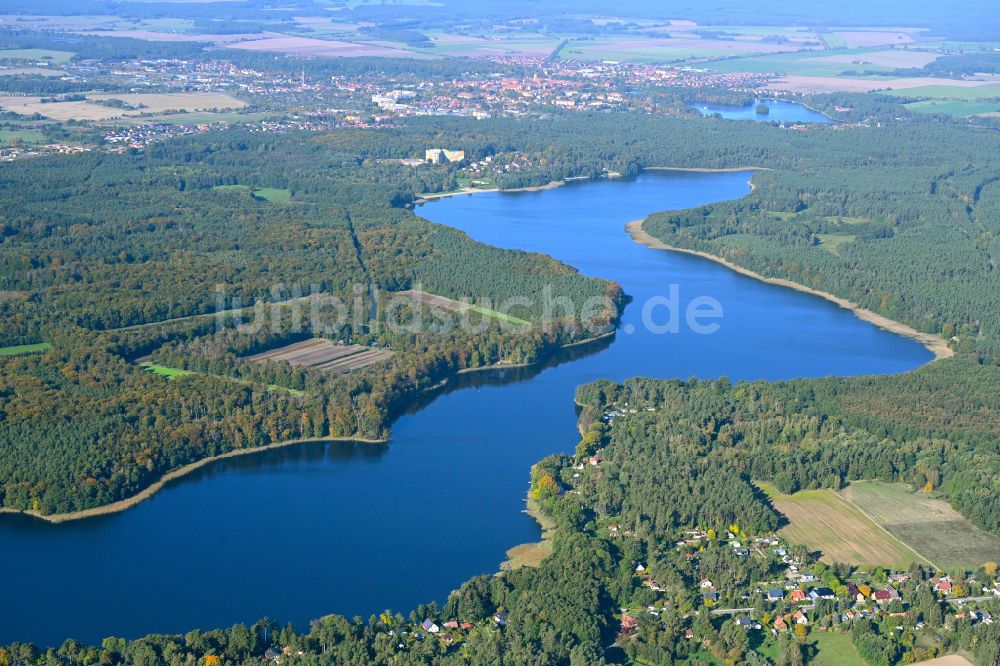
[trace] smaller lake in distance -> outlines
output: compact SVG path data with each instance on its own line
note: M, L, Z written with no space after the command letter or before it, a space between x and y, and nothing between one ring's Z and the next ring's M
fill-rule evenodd
M733 120L751 120L761 122L799 123L822 123L827 124L835 122L830 118L799 103L777 100L757 100L752 104L744 107L720 104L698 103L692 103L688 107L698 111L704 116L721 115L724 119ZM769 108L769 114L757 114L756 109L758 104L763 104Z

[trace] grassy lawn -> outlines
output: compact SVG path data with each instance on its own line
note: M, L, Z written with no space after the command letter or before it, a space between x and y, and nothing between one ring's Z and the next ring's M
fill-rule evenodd
M478 306L473 306L471 310L480 314L503 320L518 326L526 326L530 325L530 322L516 317Z
M788 520L788 524L780 530L780 534L793 543L802 544L813 550L821 551L823 561L905 568L919 558L915 553L868 518L856 507L829 490L800 491L792 495L782 494L769 484L757 483L759 487L769 496L775 507Z
M288 203L291 199L291 195L290 190L266 187L253 189L252 194L256 199L281 204ZM225 185L213 186L213 190L219 191L246 192L252 190L249 186L237 184L235 185Z
M817 632L809 634L809 640L814 644L818 651L816 656L810 663L819 666L866 666L866 662L859 655L848 634L836 632Z
M179 377L195 374L193 371L167 367L154 364L143 365L146 371L152 373L170 380Z
M291 194L290 190L276 188L266 187L253 190L253 196L258 199L262 199L274 203L288 203L291 199Z
M45 136L39 132L31 130L0 130L0 143L11 144L16 140L21 143L39 143L45 141Z
M850 234L816 234L820 241L821 248L838 255L840 254L840 248L845 244L852 242L856 239L856 235Z
M0 347L0 356L12 356L39 353L52 349L52 345L48 343L42 342L33 344L21 345L17 345L5 347Z
M77 54L73 52L42 49L6 49L0 51L0 59L15 59L37 61L44 61L59 64L64 64Z
M196 374L200 374L252 386L253 382L230 377L205 373L199 373L192 371L182 369L174 368L144 362L143 366L146 371L165 378L169 381L177 378ZM297 397L305 395L303 391L298 390L271 384L267 385L268 392L280 392L289 394Z

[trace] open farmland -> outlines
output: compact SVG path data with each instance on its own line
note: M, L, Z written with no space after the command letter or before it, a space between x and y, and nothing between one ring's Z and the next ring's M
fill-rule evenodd
M562 58L584 60L611 60L637 62L666 62L702 58L714 58L755 54L765 54L798 50L802 48L818 48L792 44L787 45L752 41L743 41L689 37L667 38L628 36L630 37L599 38L571 41L560 53Z
M883 50L859 53L841 53L810 58L811 61L822 63L830 63L850 65L866 68L873 65L882 67L897 68L917 68L922 67L938 58L940 54L930 52L904 49L889 49Z
M307 56L348 57L366 56L375 57L422 57L418 54L401 49L350 42L279 35L265 38L228 44L226 48L282 53Z
M919 556L868 518L856 507L829 490L802 491L791 495L782 494L771 485L759 483L759 487L768 495L775 507L788 520L788 524L780 530L780 534L792 543L802 544L813 550L821 551L823 561L866 565L905 568L915 561L924 561Z
M533 57L548 57L560 42L558 38L546 35L527 33L519 33L515 35L504 34L480 36L462 35L439 32L429 32L428 36L435 46L429 52L440 55L467 57L507 55L513 55Z
M874 30L851 30L835 31L826 36L831 47L842 46L849 48L904 44L909 44L915 42L918 35L916 30L907 29L901 30Z
M790 75L774 81L768 86L772 89L806 93L817 93L841 91L852 92L867 92L879 90L888 90L890 94L907 97L930 97L946 99L950 98L971 100L1000 96L1000 84L990 81L956 80L926 77L887 78L883 77L857 78L851 77Z
M982 102L958 100L925 100L907 104L906 108L912 111L920 113L938 113L962 117L993 114L1000 112L1000 101L992 102Z
M0 106L3 110L25 115L37 114L60 121L77 120L105 120L126 116L161 113L168 111L199 111L217 109L237 109L245 107L247 103L223 93L198 92L194 93L138 94L87 94L87 100L43 103L40 97L18 96L0 97ZM123 109L97 103L97 102L115 99L141 108Z
M245 358L249 362L275 361L284 361L294 366L306 367L337 374L353 371L389 359L393 353L386 349L376 349L358 345L347 345L337 344L325 339L313 338Z
M947 503L920 492L914 492L902 485L867 482L855 482L840 492L841 496L862 511L895 536L909 545L937 566L949 570L953 568L974 569L989 561L1000 561L1000 539L977 528L959 514Z
M1000 81L954 81L943 79L923 79L924 85L904 86L891 86L895 89L888 94L909 97L925 97L929 98L971 101L994 98L1000 98Z
M54 78L65 76L67 72L60 69L43 66L25 66L23 67L12 67L0 68L0 77L5 76L34 76Z

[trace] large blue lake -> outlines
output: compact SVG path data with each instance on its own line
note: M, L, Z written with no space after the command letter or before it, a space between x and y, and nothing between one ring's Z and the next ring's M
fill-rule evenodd
M171 484L153 498L123 513L54 526L21 516L0 516L0 588L4 595L0 640L60 644L68 636L94 643L109 635L133 637L150 632L171 633L254 621L265 615L306 629L309 620L330 612L366 616L389 607L406 613L418 603L444 599L462 580L497 569L508 547L538 538L538 527L522 512L530 465L551 453L572 451L577 441L574 387L599 378L727 376L735 380L904 372L932 359L921 345L871 326L825 300L746 278L705 259L640 247L622 230L626 223L658 210L685 208L746 195L750 173L659 173L628 181L582 182L554 190L510 194L488 193L444 199L417 209L419 214L494 245L546 252L590 275L615 279L633 298L615 340L571 350L542 367L468 374L397 419L389 445L311 444L216 463ZM640 325L641 306L650 297L667 295L671 284L678 285L682 307L700 295L715 298L725 311L717 334L699 335L682 326L679 333L656 335Z
M831 118L799 103L777 100L759 100L753 104L744 107L720 104L700 103L693 103L689 106L695 109L705 116L710 116L718 114L725 119L734 120L751 120L763 122L796 123L833 123ZM758 104L763 104L768 107L769 113L765 114L757 114L756 109Z

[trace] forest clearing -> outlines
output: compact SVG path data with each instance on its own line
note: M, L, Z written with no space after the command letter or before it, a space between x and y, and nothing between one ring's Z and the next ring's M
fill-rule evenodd
M360 345L337 344L321 338L313 338L251 356L245 358L251 362L274 361L284 361L294 366L307 367L333 373L346 373L389 359L392 355L392 351L385 349L371 348Z
M789 522L778 532L791 542L805 545L811 549L821 551L823 561L866 565L905 568L915 561L923 561L915 553L868 518L857 508L828 489L800 491L791 495L782 494L770 484L758 483L759 487L768 495L775 507Z

